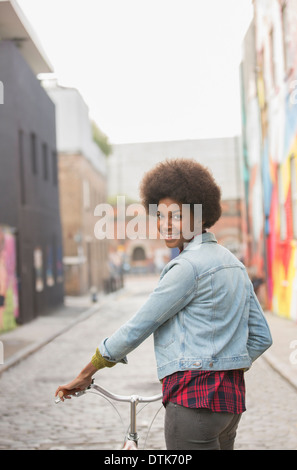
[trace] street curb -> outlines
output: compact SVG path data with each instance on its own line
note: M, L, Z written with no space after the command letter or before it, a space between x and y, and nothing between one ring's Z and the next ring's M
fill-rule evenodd
M262 357L271 368L275 371L292 386L296 391L297 389L297 376L296 378L292 377L292 372L289 366L288 366L281 361L277 359L275 355L270 352L265 352Z
M296 338L297 330L297 323L291 321L289 318L281 317L269 310L265 310L265 315L272 334L273 342L272 348L270 348L261 356L270 367L276 372L290 385L297 391L297 370L290 361L289 354L289 344Z

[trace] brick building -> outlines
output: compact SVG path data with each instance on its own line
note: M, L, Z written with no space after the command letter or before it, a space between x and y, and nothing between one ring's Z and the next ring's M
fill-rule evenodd
M93 139L91 125L88 108L80 94L76 89L58 86L55 81L51 80L43 83L44 87L56 106L57 138L60 197L61 218L62 224L64 256L63 260L65 280L65 293L69 295L83 295L89 293L93 287L98 291L102 290L110 275L109 270L107 240L97 240L94 234L95 221L94 210L97 205L106 202L107 194L107 181L106 158Z

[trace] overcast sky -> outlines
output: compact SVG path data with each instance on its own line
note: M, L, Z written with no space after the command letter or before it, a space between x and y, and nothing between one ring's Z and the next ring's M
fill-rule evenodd
M89 107L91 116L109 137L112 143L191 139L232 136L240 133L239 65L241 58L242 42L252 17L252 0L17 0L29 20L54 68L60 84L77 88Z

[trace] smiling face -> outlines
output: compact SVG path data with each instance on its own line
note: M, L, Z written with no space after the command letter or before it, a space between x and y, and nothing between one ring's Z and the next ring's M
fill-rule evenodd
M162 239L164 239L167 247L170 248L178 248L182 250L184 243L188 242L194 237L192 232L194 224L194 217L191 210L175 200L168 198L164 198L159 201L157 215L157 227Z

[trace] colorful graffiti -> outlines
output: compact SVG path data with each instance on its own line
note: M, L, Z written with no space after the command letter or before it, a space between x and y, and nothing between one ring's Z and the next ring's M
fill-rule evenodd
M16 273L16 245L15 236L12 229L5 227L0 227L0 331L7 331L13 329L16 325L16 319L18 318L19 314L18 287Z
M245 259L254 276L263 278L265 307L279 315L297 321L297 92L297 30L295 26L297 19L297 2L290 0L281 3L276 1L254 0L254 19L244 42L245 56L242 65L243 154L246 209L246 231L247 246Z
M284 153L285 157L279 165L271 163L270 168L270 193L268 199L270 199L270 207L268 221L270 226L267 235L268 292L270 307L272 310L282 316L297 320L297 250L296 231L294 234L294 227L297 215L294 203L295 194L295 190L293 182L297 180L297 106L293 106L289 104L289 99L287 99L285 128L286 133Z

